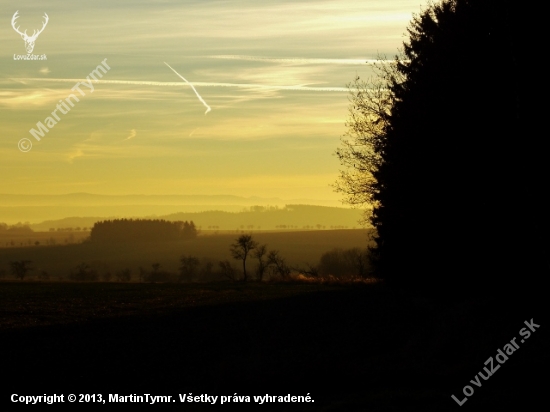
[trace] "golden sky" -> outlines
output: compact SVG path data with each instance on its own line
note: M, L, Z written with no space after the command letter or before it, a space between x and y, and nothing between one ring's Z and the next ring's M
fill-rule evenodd
M417 0L327 1L114 1L73 2L57 1L3 1L0 22L0 110L1 132L0 194L57 194L79 192L103 194L181 194L257 196L330 201L340 205L340 197L331 187L338 174L339 165L334 153L344 132L349 101L346 86L357 75L367 78L372 74L371 61L379 55L394 56L400 46L413 13L419 13L422 2ZM72 94L80 98L60 119L39 141L28 132L40 122L45 123L57 106ZM17 56L26 54L25 42L10 24L15 11L19 11L15 26L29 35L42 27L45 12L50 20L36 39L33 53L48 60L20 60ZM80 85L83 95L73 88L104 62L110 68L90 88ZM180 75L195 87L197 95Z

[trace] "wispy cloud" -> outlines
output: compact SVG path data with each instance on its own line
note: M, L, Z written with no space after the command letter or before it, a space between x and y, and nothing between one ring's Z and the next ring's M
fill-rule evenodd
M129 136L126 137L125 141L128 140L129 140L133 139L136 135L137 134L136 129L131 129L130 132Z
M80 149L77 149L73 150L69 153L67 158L68 162L72 164L76 158L84 156L84 152Z
M0 80L0 101L5 139L0 143L4 169L0 192L17 191L32 193L76 191L166 193L181 191L208 193L242 192L248 195L279 194L284 197L336 198L328 184L337 176L338 162L332 155L339 136L344 133L349 102L347 85L358 75L365 79L376 74L373 66L379 53L390 57L401 46L408 22L420 3L408 0L373 0L361 2L346 0L279 0L193 1L171 0L123 2L104 0L79 3L56 0L44 2L46 9L24 13L29 29L40 27L44 10L52 20L37 43L35 52L48 54L48 61L33 62L13 61L13 53L23 53L23 42L7 23L0 32L3 47ZM53 113L59 103L75 92L70 89L84 78L105 57L113 70L97 82L93 93L83 86L86 96L26 155L19 155L16 145L20 138L32 138L28 131ZM164 61L188 79L212 109L207 117L188 83L162 65ZM19 5L9 0L12 8L8 20Z
M322 87L316 87L304 85L273 85L257 84L235 83L201 82L194 82L193 85L204 87L226 87L248 89L279 90L309 91L318 92L347 92L350 90L345 87L336 87L332 86ZM165 87L182 86L182 82L166 82L152 81L130 80L106 80L100 79L95 83L110 84L149 86L158 86ZM78 82L86 81L86 79L59 79L50 78L46 79L40 78L15 78L11 80L28 82L32 81L43 82L72 83L76 84Z

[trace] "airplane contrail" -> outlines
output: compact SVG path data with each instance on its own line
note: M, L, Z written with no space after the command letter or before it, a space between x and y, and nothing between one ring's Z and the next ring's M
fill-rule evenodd
M205 115L211 110L210 106L207 104L197 91L193 85L189 82L175 70L171 67L168 63L164 62L173 72L187 83L193 90L198 98L203 104L207 109L205 113Z
M292 85L294 86L282 85L248 84L242 83L226 83L204 82L193 82L200 87L228 87L252 90L256 89L261 90L277 90L300 91L325 92L340 92L359 91L353 88L331 86L321 87L313 87L305 85ZM181 85L181 82L167 82L132 80L108 80L98 79L96 83L107 84L133 85L144 86L156 86L169 87ZM28 81L64 83L73 83L86 81L86 79L69 78L65 79L61 78L10 78L10 80L20 82L24 84Z
M214 59L241 60L248 61L257 61L269 63L275 63L306 64L324 64L347 65L362 65L366 64L371 65L378 63L382 64L387 63L385 60L375 59L344 59L322 58L275 58L254 56L242 55L211 55L203 57ZM394 61L390 61L391 64Z

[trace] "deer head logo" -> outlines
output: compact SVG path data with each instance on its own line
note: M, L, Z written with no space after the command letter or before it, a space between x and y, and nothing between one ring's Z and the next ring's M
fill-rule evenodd
M33 35L28 37L26 29L24 33L19 30L19 26L17 27L15 26L16 20L19 16L18 15L18 11L16 11L12 18L11 24L14 29L17 33L21 35L21 36L25 42L25 47L29 55L34 50L35 42L40 33L43 31L47 24L49 19L48 14L44 13L45 20L41 29L39 30L34 30Z

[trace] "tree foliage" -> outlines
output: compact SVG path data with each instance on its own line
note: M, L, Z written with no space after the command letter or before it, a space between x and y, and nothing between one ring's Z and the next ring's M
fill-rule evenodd
M519 48L518 34L514 27L514 10L509 1L444 0L429 6L412 20L407 30L408 37L395 61L381 63L375 78L365 82L358 78L350 85L351 99L348 129L336 154L344 167L336 187L349 203L368 207L366 218L376 229L376 245L372 251L377 274L389 281L410 285L423 281L457 288L460 277L476 272L476 282L485 279L493 281L503 274L524 269L525 259L514 257L519 253L530 257L535 271L548 271L548 240L541 241L543 230L532 230L538 224L548 230L548 211L540 206L549 204L540 193L548 184L548 162L543 162L538 151L542 149L540 137L528 134L527 100L522 86L514 84L526 71ZM535 241L517 247L527 234Z
M32 269L30 265L33 262L29 260L19 260L17 261L11 261L10 264L11 271L12 273L15 277L17 279L23 280L28 272Z
M185 239L195 238L198 232L193 222L183 221L168 221L160 219L153 220L149 219L116 219L112 220L107 220L95 223L90 234L90 239L94 242L118 242L122 241L126 242L145 241L161 241Z
M190 255L183 255L180 259L181 264L179 270L180 274L179 281L191 282L197 273L197 269L200 263L198 258L194 256Z
M116 280L120 282L128 282L131 280L132 274L131 276L131 271L128 267L124 269L116 272ZM107 272L108 276L106 281L109 281L111 277L109 272Z
M96 269L88 264L84 262L82 262L73 269L70 274L69 277L70 280L79 281L97 281L99 278L99 276Z
M318 270L318 276L325 277L331 276L342 279L349 278L362 278L364 279L369 277L369 258L368 249L353 248L347 249L336 248L322 254L319 261Z

